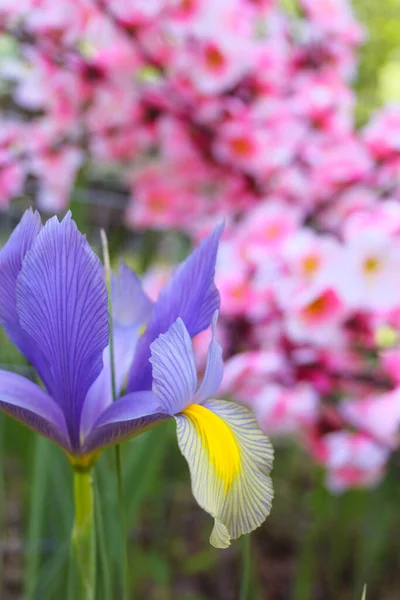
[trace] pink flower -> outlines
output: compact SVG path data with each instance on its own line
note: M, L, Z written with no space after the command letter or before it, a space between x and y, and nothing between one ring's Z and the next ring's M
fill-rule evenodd
M377 230L383 235L387 235L395 239L400 233L400 204L394 200L387 200L376 202L368 207L364 207L357 211L352 213L343 225L343 236L348 239L356 237L358 235L367 235L368 231L373 234Z
M114 14L120 18L126 25L131 26L145 25L152 22L152 19L156 18L161 11L164 3L163 0L135 0L135 4L127 0L113 0L112 7Z
M226 220L216 276L222 299L220 328L227 359L223 393L256 408L262 425L275 432L300 433L316 461L328 466L330 481L338 488L376 481L384 469L373 452L376 436L395 443L397 420L396 399L400 368L398 348L380 352L373 335L382 323L400 331L400 108L391 106L378 112L360 132L355 125L353 78L363 31L352 12L350 0L299 0L299 12L289 14L278 0L116 0L107 3L90 0L2 0L0 22L5 32L18 30L19 49L0 66L0 76L18 125L4 115L0 136L0 206L6 206L11 197L24 189L25 177L35 176L38 204L52 211L65 209L80 165L91 175L109 173L124 182L131 195L125 214L127 226L163 230L180 229L194 242L216 223ZM145 276L154 296L164 278L162 265ZM204 363L205 335L195 341ZM328 406L333 398L352 399ZM350 419L356 432L346 432Z
M240 353L225 361L224 377L221 388L221 393L225 395L232 395L237 401L250 406L254 404L255 399L263 390L267 388L276 377L287 369L283 355L275 350L265 350Z
M301 214L297 209L277 199L270 198L256 206L252 211L247 214L242 226L240 236L240 243L243 249L244 254L248 260L256 264L261 264L268 259L270 255L281 251L284 244L289 238L296 231L299 224Z
M197 208L191 197L190 190L183 194L178 179L174 178L168 170L157 165L149 166L132 177L132 199L126 214L126 219L129 224L139 228L151 227L158 229L166 229L178 223L182 226L187 226L195 216Z
M371 121L365 128L363 133L366 144L376 160L386 160L395 154L400 155L400 106L391 106L377 113Z
M325 464L327 468L327 485L333 492L341 492L352 487L368 487L378 484L382 476L390 452L388 448L374 441L370 437L360 433L352 433L345 431L337 431L325 435L322 441L325 452Z
M24 181L24 172L21 164L6 150L0 149L0 207L7 206L10 198L20 192Z
M286 261L289 277L300 284L309 284L323 281L328 278L328 271L333 261L336 261L337 254L340 250L340 246L335 238L325 235L318 235L311 229L303 228L288 238L283 248L283 255Z
M353 118L354 95L336 71L323 71L315 73L300 73L295 81L295 95L293 100L296 114L311 121L315 128L324 130L336 136L340 133L345 134L352 130Z
M396 448L399 442L400 410L400 389L396 389L388 393L355 400L350 399L343 401L340 407L340 411L346 421L366 434L370 434L373 439L390 448Z
M169 18L187 27L187 25L193 23L194 19L199 16L199 12L201 15L201 9L203 4L201 0L171 0L171 8Z
M319 401L317 393L309 386L300 384L296 387L292 389L285 388L281 386L271 384L264 387L254 400L254 411L261 428L266 432L270 434L293 434L314 423L318 412Z
M355 20L352 14L350 4L345 0L301 0L301 4L307 15L314 23L326 33L335 33L346 36L346 41L352 43L358 43L362 40L363 34L363 29Z
M254 69L252 69L252 78L248 83L250 92L254 93L255 97L260 98L266 96L285 94L287 87L288 78L291 74L290 53L290 47L287 40L283 34L274 32L271 26L271 33L270 37L254 47L254 54L252 58L254 61Z
M74 41L82 34L86 20L89 16L90 4L85 0L74 0L73 5L67 0L58 0L56 3L51 0L22 0L15 8L23 15L28 12L29 18L29 27L36 33L43 36L47 35L56 39L60 37L67 43Z
M224 314L231 316L238 316L246 313L255 300L255 295L251 284L249 267L238 253L237 248L228 242L223 243L217 265L216 280L221 297L221 302Z
M400 348L395 347L380 352L381 365L385 373L387 373L395 385L400 385Z
M285 321L286 329L290 338L298 342L312 342L318 345L328 343L335 346L341 338L341 328L346 316L346 308L333 288L310 287L288 301L287 311Z
M336 231L340 231L344 222L346 222L348 217L362 211L369 212L373 212L377 203L379 202L379 198L376 192L365 184L356 184L345 188L344 191L335 196L335 202L331 203L323 212L321 219L324 226L330 230Z
M312 193L317 200L325 199L341 190L343 186L368 180L372 171L372 162L368 153L359 140L350 135L343 136L338 139L326 138L316 138L314 144L308 144L304 154L304 158L312 170Z
M386 196L390 196L394 198L398 201L400 200L400 155L397 155L392 158L382 163L374 174L374 185Z
M355 309L362 310L388 310L396 307L400 301L400 244L383 231L372 229L365 230L347 240L338 258L337 264L333 269L332 275L335 279L335 287L343 301Z
M189 79L196 90L203 94L210 95L223 92L236 84L249 68L249 47L245 40L227 36L216 40L212 38L197 39L188 43L185 53L177 55L171 70L179 75Z
M31 163L32 172L39 178L39 186L37 202L40 209L47 212L58 212L64 210L69 202L71 193L77 172L82 162L82 153L79 149L72 147L67 147L56 150L49 149L43 153L35 155Z
M263 133L259 130L247 119L231 120L221 125L219 129L219 136L215 142L214 153L217 159L222 162L232 164L237 168L242 169L247 172L256 174L261 168L264 158L264 152Z
M314 208L314 200L311 194L311 189L308 174L306 170L297 165L292 165L283 168L276 172L270 181L271 191L271 197L276 196L307 210L312 211Z

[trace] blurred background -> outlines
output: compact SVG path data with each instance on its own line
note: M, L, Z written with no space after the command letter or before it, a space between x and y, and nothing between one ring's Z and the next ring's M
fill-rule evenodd
M368 583L368 600L394 600L400 597L400 455L399 450L400 394L400 0L174 0L0 0L0 237L2 246L28 206L38 207L44 218L71 210L79 227L99 251L99 228L107 230L113 264L121 257L142 276L147 293L154 299L174 268L216 223L226 220L216 276L221 295L220 335L226 366L221 395L251 406L262 428L272 436L276 452L274 471L275 498L271 517L251 538L250 593L251 600L341 600L361 598L363 583ZM240 600L244 545L240 540L224 552L208 546L211 519L198 508L191 494L188 469L177 447L173 425L165 424L122 446L132 598L151 600ZM66 598L68 556L73 514L70 467L62 452L6 416L0 414L0 597L6 600ZM118 574L119 539L112 522L116 504L112 456L105 452L96 468L96 497L104 518L97 521L108 551L100 557L99 598L118 598L112 584ZM32 369L1 333L0 366L34 377ZM203 369L208 333L195 339L199 368Z

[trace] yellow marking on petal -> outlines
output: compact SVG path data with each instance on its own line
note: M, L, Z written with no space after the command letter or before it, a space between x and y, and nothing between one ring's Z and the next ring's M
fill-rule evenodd
M211 545L223 549L230 545L230 540L252 531L261 525L270 511L273 494L272 482L269 475L272 467L273 457L273 450L268 439L260 429L255 418L247 408L227 401L209 399L205 405L191 405L182 413L176 416L178 444L189 465L193 494L200 506L214 517L214 527L210 537ZM226 481L231 482L229 489L226 489ZM222 473L224 478L216 473Z
M191 404L182 413L191 420L198 434L201 438L210 461L214 468L217 477L223 481L226 493L231 488L234 481L240 474L242 470L242 463L240 449L235 436L228 424L220 417L216 414L203 406L195 404Z

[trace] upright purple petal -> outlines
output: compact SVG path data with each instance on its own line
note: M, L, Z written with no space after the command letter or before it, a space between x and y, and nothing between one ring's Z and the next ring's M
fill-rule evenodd
M133 360L140 329L149 319L152 308L152 302L145 293L138 277L129 267L121 263L117 275L112 277L112 300L113 322L114 362L117 395L120 394ZM81 436L85 436L93 426L99 415L112 401L110 358L110 350L108 345L103 354L103 369L98 377L89 390L82 410L81 427Z
M153 303L144 291L140 280L134 271L128 267L125 263L120 262L118 274L112 276L111 284L112 292L112 302L114 326L127 327L140 326L148 321L152 312Z
M0 409L41 434L62 446L65 450L70 451L71 447L69 441L65 419L61 409L47 392L31 381L20 375L6 371L0 370Z
M28 209L24 214L20 222L14 230L7 242L0 252L0 321L9 337L22 353L31 361L34 356L38 359L38 348L33 345L32 341L26 332L21 329L16 303L16 286L17 278L22 267L23 260L27 252L29 251L42 228L40 217L38 213Z
M128 372L133 360L141 328L147 324L150 318L153 307L153 303L144 291L140 280L134 271L121 261L118 274L112 276L111 286L112 290L113 329L114 337L115 371L117 394L119 394L126 379Z
M181 412L193 400L197 383L196 367L191 339L182 320L178 319L165 334L161 334L150 346L153 382L153 391L159 399L164 412L171 415Z
M145 391L129 394L119 399L110 405L97 420L92 430L84 441L83 448L84 453L92 452L110 445L119 443L141 433L151 427L170 417L164 413L160 406L158 397L151 392Z
M109 339L107 292L101 263L75 225L69 212L62 222L55 217L48 221L24 259L22 269L18 277L16 289L18 314L22 328L29 334L47 361L47 372L51 373L51 387L49 391L64 412L72 445L75 449L79 448L79 429L82 406L89 388L102 369L102 353Z
M80 427L80 438L84 439L93 426L99 416L112 401L112 386L111 381L110 354L109 345L103 350L103 366L101 372L89 388L84 401L81 414Z
M151 388L150 345L161 333L165 333L168 329L178 318L182 318L191 338L205 329L210 325L214 313L219 307L219 294L214 282L215 266L219 240L223 230L223 225L219 225L178 268L170 281L163 289L154 307L151 319L145 332L139 341L134 361L129 376L127 388L129 392Z
M216 339L215 332L218 316L218 312L217 310L213 317L212 328L212 338L208 349L208 353L205 373L202 381L195 395L196 402L201 403L213 397L220 385L223 377L223 369L222 348Z

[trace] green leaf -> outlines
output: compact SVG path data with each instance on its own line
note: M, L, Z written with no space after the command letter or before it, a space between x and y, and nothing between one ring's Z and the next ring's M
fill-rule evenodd
M38 580L38 575L41 539L45 512L45 501L47 490L48 481L49 463L51 455L50 442L41 436L36 436L33 464L30 504L28 523L28 551L25 574L25 596L26 600L33 600Z

